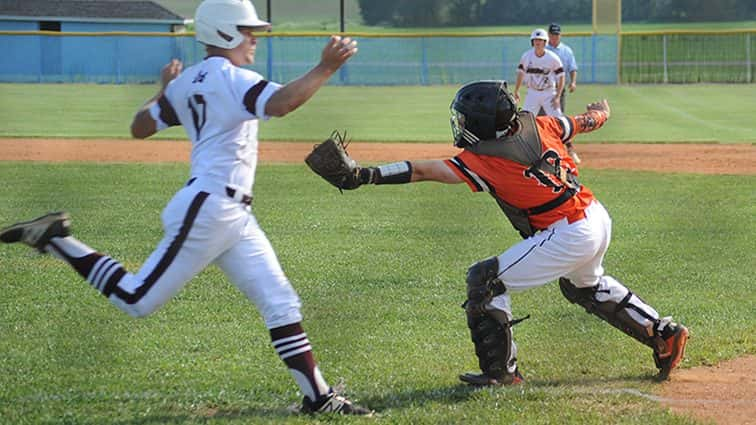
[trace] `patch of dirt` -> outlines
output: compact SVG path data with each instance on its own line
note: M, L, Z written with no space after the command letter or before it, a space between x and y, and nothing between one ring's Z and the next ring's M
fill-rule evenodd
M677 413L725 425L756 424L756 356L750 355L713 366L678 370L673 373L671 381L661 384L659 401ZM756 175L756 145L682 144L587 144L576 147L583 161L580 168L631 170L709 174ZM189 162L191 145L187 142L158 141L40 139L0 139L0 160L28 161L167 162ZM448 144L400 143L369 143L353 141L349 148L350 155L361 162L382 162L409 159L442 159L454 156L459 150ZM262 162L283 163L301 163L312 147L313 143L277 142L261 142L259 155Z
M587 144L576 147L583 161L580 168L639 170L665 172L680 172L710 174L727 174L750 175L756 174L756 146L743 144L735 145L701 144ZM0 160L58 161L139 162L184 162L189 160L191 146L188 142L162 141L44 139L0 139ZM349 146L350 155L362 162L397 161L407 159L439 159L454 156L459 150L448 144L410 143L370 143L354 141ZM260 142L260 160L264 162L301 162L312 147L312 143L284 142Z
M670 380L661 385L661 402L675 413L713 422L722 425L737 425L756 424L756 356L750 355L721 363L715 366L686 369L674 371Z

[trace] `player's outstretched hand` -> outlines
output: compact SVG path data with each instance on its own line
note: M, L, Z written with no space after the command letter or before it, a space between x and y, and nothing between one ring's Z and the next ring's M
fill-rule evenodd
M608 119L610 117L611 111L607 100L603 98L603 100L586 105L588 106L585 108L589 111L593 110L602 111L606 113Z
M180 74L183 68L183 65L181 61L177 59L172 59L169 63L164 66L161 71L161 82L163 89L174 79Z
M332 35L323 50L321 57L321 62L330 69L335 70L342 66L350 57L357 53L357 41L347 37L342 38L341 36Z

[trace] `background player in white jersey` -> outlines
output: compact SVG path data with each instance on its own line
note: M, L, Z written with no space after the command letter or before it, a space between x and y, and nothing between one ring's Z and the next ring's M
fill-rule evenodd
M533 31L531 35L531 43L533 48L526 51L521 57L518 67L515 89L513 94L516 102L520 102L519 90L524 80L528 88L525 100L522 106L523 110L536 114L542 106L547 115L560 117L564 115L560 106L558 93L562 92L565 82L565 77L562 64L558 56L550 51L546 50L546 45L548 38L545 30L540 28Z
M53 213L28 222L18 223L0 231L0 240L7 243L22 242L64 260L121 310L135 317L145 316L155 311L171 298L192 278L210 264L216 264L257 307L270 331L273 346L292 374L304 395L302 411L312 413L371 414L369 410L356 405L332 390L319 371L306 335L301 326L300 300L283 272L270 243L251 213L252 188L257 160L257 121L283 116L305 103L357 49L354 40L332 36L323 50L320 62L305 75L283 86L266 80L258 73L239 67L253 62L256 46L254 32L267 30L271 24L259 19L250 0L205 0L198 7L195 20L197 39L207 46L207 58L181 72L181 62L174 60L162 69L162 89L138 111L131 126L133 137L145 138L169 126L183 125L193 144L191 159L191 179L174 196L162 213L165 237L136 274L131 274L116 260L91 248L70 235L68 214Z

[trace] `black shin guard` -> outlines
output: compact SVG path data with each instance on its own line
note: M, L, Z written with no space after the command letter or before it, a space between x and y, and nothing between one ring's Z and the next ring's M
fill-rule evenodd
M580 288L573 285L569 279L559 278L559 284L562 294L571 302L584 307L587 312L596 316L642 343L652 348L656 351L663 350L664 342L656 330L658 319L647 315L643 310L631 303L634 294L628 290L626 295L618 302L611 300L602 302L597 300L596 295L599 286ZM639 321L630 314L631 309L646 320Z
M476 355L478 358L481 371L490 378L500 380L505 376L510 374L508 369L514 366L515 359L513 354L511 325L503 311L494 310L481 314L467 313L467 322L475 348Z
M468 269L466 278L467 296L465 307L468 313L476 313L480 314L485 312L485 305L495 296L504 293L506 289L503 284L498 278L498 258L494 256L474 264Z

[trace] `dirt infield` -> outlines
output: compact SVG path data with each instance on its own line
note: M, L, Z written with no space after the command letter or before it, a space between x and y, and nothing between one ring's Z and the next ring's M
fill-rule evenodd
M669 407L676 413L690 416L719 424L734 425L756 424L756 356L751 355L720 363L714 366L684 369L674 372L670 380L661 386L660 402ZM694 349L694 339L689 345L688 350ZM695 328L690 333L695 339Z
M659 395L651 397L678 413L721 424L756 424L756 356L750 355L713 366L678 370L672 375L672 380L660 386ZM756 175L756 147L752 145L660 144L589 144L577 147L583 161L581 168L720 174ZM159 141L30 139L0 139L0 160L28 161L167 162L188 162L191 144L185 142ZM406 159L434 159L452 157L458 150L447 144L395 143L364 143L356 141L349 146L350 154L358 160L366 162L396 161ZM272 142L260 142L260 161L273 163L302 162L312 143ZM693 340L689 350L695 349L695 329L691 329Z
M756 174L756 148L752 145L678 144L588 144L577 147L584 162L580 168L638 170L669 172L683 172L713 174ZM189 160L190 144L186 142L158 141L40 139L0 139L0 160L60 161L139 162L182 162ZM454 155L458 150L449 144L401 143L381 144L353 141L349 149L351 155L360 161L393 161L411 158L416 159L446 158ZM309 143L277 142L260 142L260 160L264 162L301 162L313 145Z

